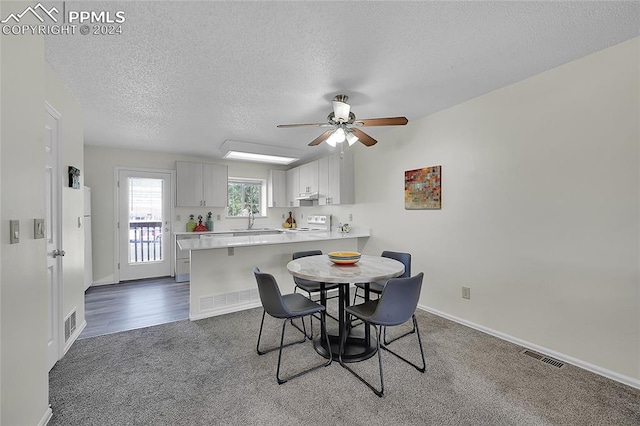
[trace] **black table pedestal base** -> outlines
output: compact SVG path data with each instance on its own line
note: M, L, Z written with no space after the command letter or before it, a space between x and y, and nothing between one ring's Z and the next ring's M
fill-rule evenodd
M352 331L345 343L343 361L347 363L363 361L370 358L375 354L377 349L376 340L375 336L370 336L368 344L363 335ZM332 358L337 361L339 357L339 349L340 343L339 336L330 332L329 337L332 353ZM317 352L324 357L328 359L328 351L326 347L325 339L319 337L314 340L314 347Z

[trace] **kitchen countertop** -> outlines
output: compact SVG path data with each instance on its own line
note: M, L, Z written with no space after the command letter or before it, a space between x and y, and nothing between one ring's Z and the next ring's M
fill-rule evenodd
M262 235L232 236L227 236L223 235L217 236L213 233L207 233L211 236L197 239L178 240L179 247L183 250L203 250L233 247L284 244L315 241L370 237L370 233L369 229L353 229L348 233L343 233L336 231L327 232L301 231L286 231L280 234Z
M172 234L177 235L194 235L213 234L219 231L210 231L200 232L196 232L178 231L180 232L175 232Z
M192 235L196 236L201 235L212 235L221 234L219 235L238 233L246 232L267 231L280 231L285 232L289 231L288 229L275 227L271 228L263 228L257 227L252 229L241 228L233 229L225 229L211 231L195 232L180 231L172 233L175 235Z

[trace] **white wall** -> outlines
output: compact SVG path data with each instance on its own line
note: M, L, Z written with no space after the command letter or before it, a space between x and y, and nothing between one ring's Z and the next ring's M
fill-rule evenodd
M64 182L62 190L62 248L66 253L62 262L62 318L67 318L75 309L77 329L68 342L67 348L80 333L85 324L84 293L84 232L83 227L84 201L84 192L81 187L86 171L84 165L84 134L82 109L77 101L70 93L55 73L49 64L45 62L46 94L46 99L62 116L60 120L61 143L60 148L60 161L61 171L64 175ZM68 184L68 176L67 172L69 165L80 169L80 189L70 188Z
M1 126L0 135L2 155L0 163L2 205L0 212L0 243L2 247L0 287L1 299L0 313L1 381L0 385L1 405L0 423L7 425L37 425L48 411L48 373L46 365L46 324L47 306L45 239L34 240L31 232L33 218L44 218L45 202L44 170L45 166L44 137L44 101L45 97L44 58L44 46L42 37L17 37L1 36L0 40ZM19 244L9 244L9 222L12 218L20 221L21 239ZM26 2L6 3L2 2L0 15L5 16L12 11L21 12Z
M92 187L92 237L94 241L93 248L93 281L95 285L115 283L116 275L114 269L114 199L115 195L114 170L118 167L125 167L155 169L175 170L175 161L188 161L228 165L229 176L238 177L267 179L268 170L282 167L255 163L230 161L211 158L195 157L174 154L105 148L93 146L85 146L85 185ZM197 207L176 207L172 218L173 226L172 232L184 230L190 214L201 215L205 218L208 211L212 211L214 220L214 229L227 229L246 226L247 218L236 218L226 219L225 208ZM268 218L256 218L255 227L278 226L283 222L282 216L288 209L271 208L267 209ZM181 221L176 220L177 215L181 216ZM215 220L217 215L221 217L220 221Z
M35 425L44 423L50 414L48 403L48 375L46 350L48 298L46 283L46 252L45 239L33 239L33 218L45 218L45 173L44 122L45 100L61 113L61 165L64 170L69 164L83 169L83 126L80 107L44 60L44 45L42 37L26 36L1 36L1 139L0 178L2 203L0 210L0 243L2 254L0 261L0 362L0 423L8 425ZM63 316L76 307L78 325L84 324L84 293L82 284L84 255L84 241L77 228L77 214L82 215L83 192L64 188L62 196L63 232L63 248L67 254L62 262ZM9 244L9 224L10 219L20 220L21 239L19 244ZM2 2L0 16L23 11L27 2ZM68 342L69 346L80 330Z
M356 157L357 205L349 208L373 232L366 250L373 254L385 249L405 250L413 253L413 272L426 272L421 303L444 313L519 338L625 376L640 380L639 199L639 104L639 39L634 39L411 123L386 134L373 149L358 149ZM404 211L403 171L442 164L442 210ZM461 299L461 286L471 287L471 300Z

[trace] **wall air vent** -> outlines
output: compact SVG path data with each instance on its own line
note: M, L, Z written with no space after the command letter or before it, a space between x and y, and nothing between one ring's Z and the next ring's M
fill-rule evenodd
M200 311L213 309L214 305L213 297L211 296L207 296L209 297L204 297L200 298Z
M65 342L69 340L69 339L73 334L76 329L76 312L75 310L65 319L64 324L64 328Z
M562 368L565 364L562 362L553 358L542 355L529 349L525 349L519 353L526 355L539 361L557 368Z

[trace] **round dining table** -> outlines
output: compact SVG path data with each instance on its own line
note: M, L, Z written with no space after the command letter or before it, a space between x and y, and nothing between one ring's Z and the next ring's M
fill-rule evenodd
M357 330L349 324L345 327L345 307L349 305L350 299L349 292L351 284L360 283L365 284L365 302L370 300L369 282L385 281L391 278L398 277L404 273L404 265L400 262L386 257L363 255L357 263L348 265L340 264L334 264L326 254L299 258L291 261L287 265L287 269L291 275L320 283L321 304L326 305L326 295L325 284L332 283L340 284L339 289L339 303L338 312L339 326L337 331L329 331L329 338L333 358L338 360L340 342L346 329L346 336L343 354L343 362L355 362L367 359L374 355L377 347L375 337L371 335L369 327L363 327L364 331ZM314 346L317 352L326 357L330 355L325 341L322 337L325 331L323 324L320 336L314 340Z

